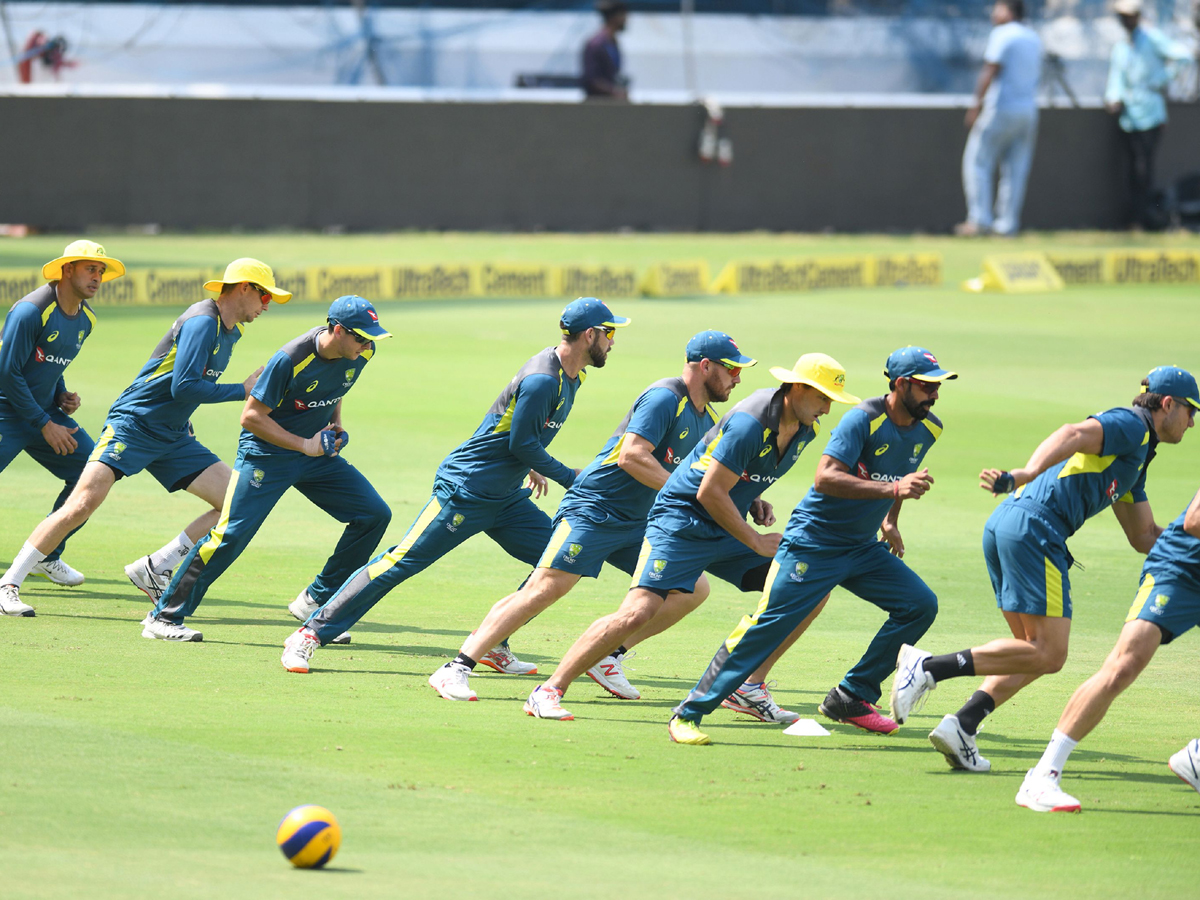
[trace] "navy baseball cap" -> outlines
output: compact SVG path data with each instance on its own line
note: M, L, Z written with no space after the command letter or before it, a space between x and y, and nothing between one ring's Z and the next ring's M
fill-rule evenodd
M889 380L905 377L931 382L941 382L958 378L958 374L941 367L933 354L923 347L909 346L892 352L885 363L884 374Z
M363 336L375 339L387 338L393 336L379 324L378 316L371 302L358 295L344 295L333 301L329 309L327 318L330 322L338 324Z
M1161 366L1151 370L1147 378L1148 384L1143 386L1143 393L1148 392L1185 399L1193 408L1200 409L1200 394L1195 377L1187 371L1175 366Z
M696 362L707 359L723 363L728 366L749 367L755 366L758 361L743 354L729 334L713 330L707 330L697 334L690 339L686 347L686 358L688 362Z
M580 297L566 306L561 315L562 329L564 334L575 334L593 327L623 327L630 324L631 319L614 315L604 302L594 297Z

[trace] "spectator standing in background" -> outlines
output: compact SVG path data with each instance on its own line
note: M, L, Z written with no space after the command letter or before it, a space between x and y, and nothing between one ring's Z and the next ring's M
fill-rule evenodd
M985 64L979 76L972 105L966 113L965 124L970 131L963 157L962 174L968 210L967 220L955 228L957 235L972 236L992 231L1003 236L1017 233L1037 134L1038 112L1036 97L1042 62L1042 42L1036 33L1024 23L1024 0L997 0L991 11L992 29L984 55ZM993 204L993 178L999 166L999 188Z
M1119 123L1127 148L1127 176L1131 199L1130 222L1136 227L1159 230L1166 225L1166 217L1151 201L1154 159L1167 118L1166 91L1179 63L1191 59L1191 53L1182 45L1169 39L1159 31L1140 24L1141 0L1116 0L1114 10L1128 37L1113 46L1105 95L1106 109L1119 117Z
M616 36L625 29L628 15L628 5L620 0L600 0L596 7L603 19L603 27L584 44L582 56L582 82L587 98L605 98L624 101L628 100L627 79L621 75L622 59Z

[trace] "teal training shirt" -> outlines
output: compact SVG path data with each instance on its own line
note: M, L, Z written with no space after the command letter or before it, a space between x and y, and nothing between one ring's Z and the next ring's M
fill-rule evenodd
M246 399L243 384L215 384L227 367L235 344L243 334L243 325L237 324L231 329L224 328L216 300L207 299L194 304L178 317L160 341L130 386L123 391L109 411L109 418L131 418L146 432L169 439L187 431L189 418L200 404L239 401Z
M0 338L0 418L19 418L39 429L50 420L49 411L56 407L58 395L66 390L64 372L78 354L96 324L95 314L85 301L75 315L69 316L59 308L56 287L58 282L54 281L37 289L16 302L6 316Z
M1077 453L1068 459L1049 468L1031 482L1021 487L1007 502L1032 501L1048 510L1066 530L1062 538L1070 537L1089 518L1119 502L1141 502L1147 499L1145 491L1146 471L1156 451L1157 438L1151 413L1144 408L1131 406L1111 409L1088 417L1098 421L1103 428L1104 437L1100 455Z
M924 458L943 430L941 421L932 414L905 427L897 426L887 415L886 396L863 401L844 415L831 435L824 454L846 465L856 477L878 482L896 482L919 469ZM884 519L894 503L893 498L853 499L836 497L818 492L814 485L794 511L785 530L785 540L816 546L846 546L874 542Z
M787 446L781 448L778 442L780 418L787 386L777 389L760 389L734 406L718 423L709 430L664 485L651 508L649 519L669 529L674 521L683 526L700 526L700 530L714 537L726 533L713 519L696 497L704 475L715 461L741 476L730 492L730 499L744 518L755 499L790 470L803 450L819 432L819 421L799 429Z
M354 361L346 358L326 359L318 354L317 338L328 329L322 324L292 340L271 357L250 395L271 409L270 417L286 430L302 438L311 438L329 424L338 402L358 381L360 373L373 355L376 346L372 341ZM239 452L263 455L301 454L263 440L243 428L239 442Z
M631 476L618 465L619 455L628 435L639 436L654 445L653 456L669 473L674 471L717 420L711 405L698 410L690 400L686 383L679 377L658 380L643 391L594 460L582 471L562 500L560 511L575 508L593 508L618 519L632 523L644 522L657 493Z
M1200 592L1200 540L1188 533L1184 528L1187 507L1184 511L1170 524L1158 538L1147 557L1145 565L1149 567L1168 567L1175 570L1179 575L1192 583Z
M551 456L546 449L565 422L571 410L577 390L586 376L583 370L574 380L565 374L554 346L540 352L524 364L497 398L472 436L443 460L437 471L437 479L462 487L476 496L488 499L503 499L519 489L527 473L532 470L567 487L572 485L576 472Z

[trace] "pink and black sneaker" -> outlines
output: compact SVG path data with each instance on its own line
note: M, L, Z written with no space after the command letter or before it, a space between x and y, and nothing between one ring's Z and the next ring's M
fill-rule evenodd
M818 708L823 715L837 722L849 724L866 731L881 734L891 734L898 730L898 724L892 719L881 714L875 706L857 698L842 689L839 685L832 689Z

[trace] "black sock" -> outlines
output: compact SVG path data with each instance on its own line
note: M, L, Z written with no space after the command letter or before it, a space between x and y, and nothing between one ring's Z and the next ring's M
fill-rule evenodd
M612 654L615 656L623 656L628 653L627 649L623 644Z
M964 732L970 735L975 735L981 723L986 716L995 710L995 700L986 692L979 690L974 693L964 706L960 709L956 715Z
M476 666L478 661L472 659L464 653L459 652L451 663L454 664L459 664L473 671Z
M975 674L972 652L968 649L957 653L927 657L923 662L924 670L932 675L937 683L947 679L964 676L971 676Z

